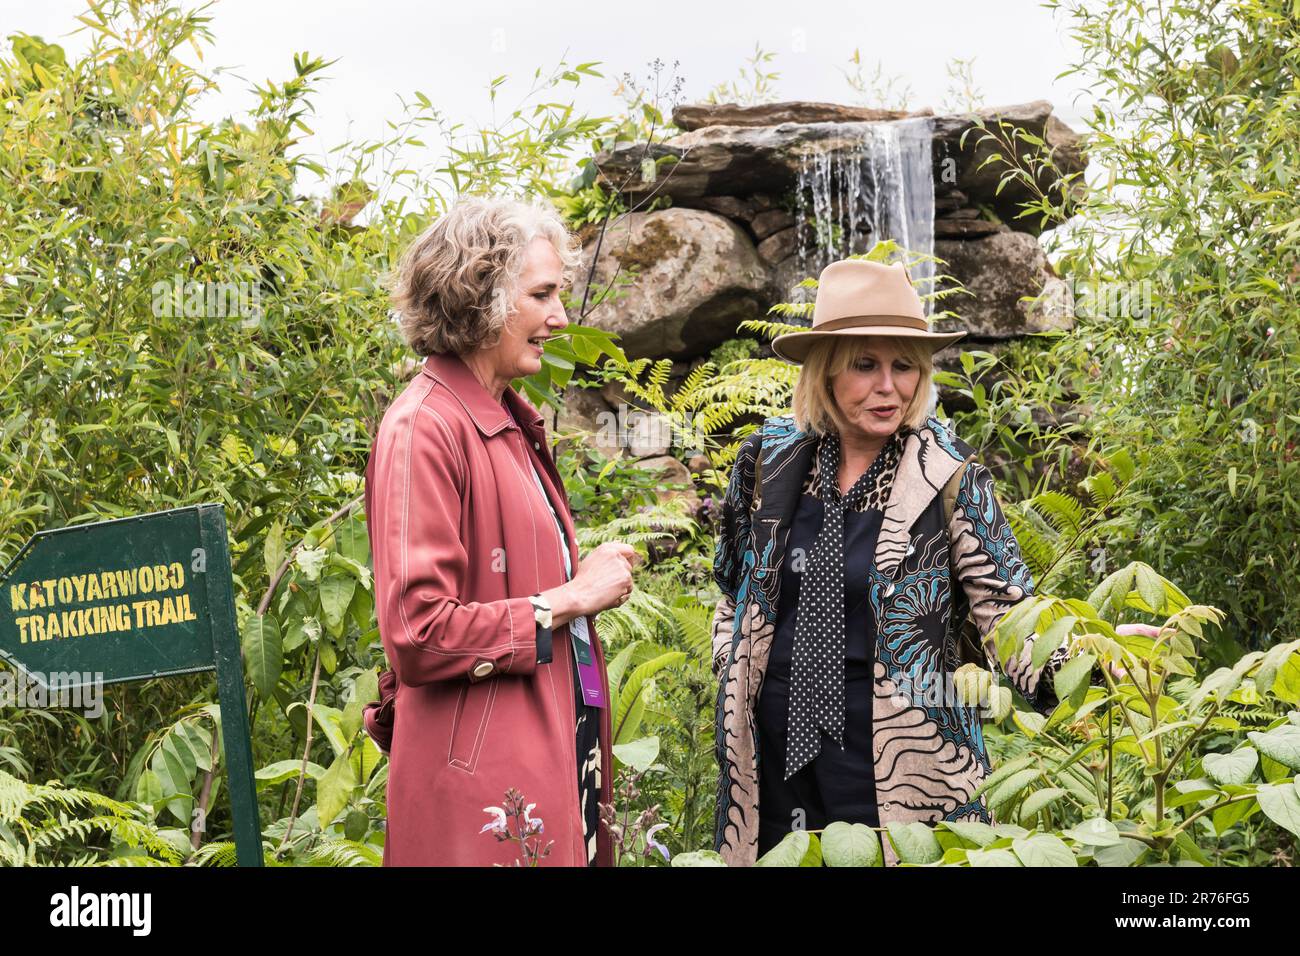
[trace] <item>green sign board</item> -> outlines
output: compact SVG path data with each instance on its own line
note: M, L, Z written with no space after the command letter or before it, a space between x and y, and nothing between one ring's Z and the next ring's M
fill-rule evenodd
M239 865L261 865L262 851L224 511L221 505L199 505L162 512L40 532L31 538L0 577L0 656L43 686L71 689L90 683L108 684L216 670Z

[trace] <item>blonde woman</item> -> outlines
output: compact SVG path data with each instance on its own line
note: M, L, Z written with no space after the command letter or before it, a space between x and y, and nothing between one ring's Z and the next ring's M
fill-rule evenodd
M715 574L723 595L714 620L714 670L720 679L716 727L720 774L715 846L731 864L750 864L795 828L818 829L835 820L883 826L891 822L990 819L987 808L971 794L990 771L977 709L954 698L950 674L959 665L958 630L969 611L986 638L1004 612L1032 593L1033 582L994 494L992 475L944 423L932 416L932 354L965 334L931 332L904 266L845 259L821 273L811 329L776 338L777 355L802 365L790 417L770 419L742 445L723 505ZM1051 676L1069 655L1063 646L1040 669L1031 668L1032 640L1005 671L1018 690L1040 711L1055 706ZM950 517L946 516L942 491L951 480L958 483ZM987 666L997 668L996 653L986 644ZM886 863L896 862L886 840Z

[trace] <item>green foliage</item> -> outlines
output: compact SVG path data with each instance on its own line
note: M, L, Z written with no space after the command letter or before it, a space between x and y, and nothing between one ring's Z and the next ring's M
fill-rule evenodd
M1287 0L1224 6L1209 0L1171 5L1107 0L1101 4L1052 2L1065 17L1081 54L1070 70L1091 88L1086 147L1090 164L1108 173L1105 181L1088 190L1078 178L1062 176L1047 145L1022 134L1007 142L1005 129L971 130L972 138L1003 137L993 165L1031 192L1021 214L1049 226L1076 215L1072 228L1051 234L1059 269L1073 284L1078 324L1075 334L1058 336L1017 404L1024 416L1065 392L1086 413L1071 421L1011 424L1023 437L1041 430L1039 452L1067 461L1072 448L1117 444L1134 451L1135 478L1129 510L1142 533L1116 534L1110 550L1167 570L1227 613L1226 643L1261 648L1297 634L1300 604L1293 589L1276 586L1300 573L1300 554L1289 544L1300 518L1300 456L1296 449L1300 412L1300 368L1295 314L1300 255L1296 180L1300 167L1294 11Z
M508 77L491 81L492 123L467 128L418 92L382 141L341 144L325 163L298 150L326 61L301 53L287 78L260 86L250 115L211 123L200 117L215 78L180 56L211 42L202 10L105 0L84 14L92 49L71 63L61 47L18 33L0 64L0 393L9 415L0 430L0 566L38 529L207 501L226 503L268 865L378 865L388 766L360 725L383 664L360 495L366 448L385 407L414 370L390 320L383 280L401 248L460 193L547 196L577 229L591 230L628 211L617 191L599 182L588 152L664 134L662 63L643 86L624 76L622 116L581 116L561 92L599 74L592 63L536 71L516 106L504 108ZM1089 190L1037 138L1001 124L979 124L966 135L994 148L988 165L1031 196L1018 216L1039 229L1076 216L1080 228L1049 234L1061 272L1075 284L1078 330L992 352L970 350L938 381L965 399L957 430L984 451L1022 500L1005 508L1038 590L1001 621L994 639L1005 660L1034 634L1036 664L1065 644L1080 652L1054 679L1059 704L1049 716L1018 710L1004 694L985 732L998 767L982 789L1000 822L866 827L841 823L787 837L762 865L880 865L887 844L905 865L1032 865L1295 862L1300 602L1284 583L1297 577L1296 327L1298 123L1294 23L1286 0L1263 0L1224 11L1210 0L1166 6L1104 0L1099 10L1066 4L1096 101L1085 146L1107 183ZM678 866L721 864L710 850L713 812L712 509L741 439L765 416L785 413L797 370L759 355L755 339L734 339L681 375L668 360L628 362L609 335L577 324L547 344L542 374L516 384L534 403L557 405L561 388L611 382L671 425L676 452L706 456L693 480L706 505L697 518L650 473L581 442L564 442L559 461L585 546L617 538L646 552L632 601L599 617L615 692L620 806L608 816L630 841L623 862L657 863L660 839ZM233 865L214 685L205 675L107 689L103 717L21 710L0 722L0 855L8 863ZM772 55L758 48L738 80L711 95L751 103L773 98ZM783 303L741 329L767 338L806 326L811 303ZM401 155L433 135L446 148L438 169L411 170ZM1138 614L1160 629L1156 638L1124 633L1119 620ZM960 312L959 288L930 296L938 317ZM979 99L967 66L951 72L964 105ZM892 243L879 243L867 258L919 260ZM1215 606L1194 604L1164 573ZM625 275L595 294L618 297ZM855 90L880 88L857 71Z
M974 793L983 796L998 823L954 822L891 824L883 829L901 865L982 866L1120 866L1179 863L1202 865L1286 863L1292 860L1300 826L1300 796L1295 777L1300 761L1300 640L1249 655L1198 680L1192 667L1205 623L1221 621L1221 611L1191 604L1179 588L1137 562L1112 574L1085 601L1044 596L1018 605L999 623L997 634L1004 661L1019 651L1031 631L1050 650L1069 640L1085 666L1056 676L1059 704L1050 715L1014 712L1015 735L990 734L994 747L1008 752ZM822 831L793 831L758 861L762 866L880 865L881 837L863 824L832 823ZM1157 638L1118 632L1108 621L1125 608L1164 617ZM1228 711L1232 703L1253 708L1265 719L1260 730ZM1103 665L1104 687L1090 686L1088 678L1093 662ZM1125 668L1122 678L1111 676L1111 665ZM1050 626L1061 619L1070 622L1065 629Z
M311 97L328 62L300 53L286 78L261 84L248 116L211 122L203 117L216 77L201 65L210 18L188 6L104 0L82 15L90 48L75 60L38 38L16 35L0 62L0 399L10 411L0 433L0 567L39 529L210 501L226 504L257 767L279 768L293 755L293 775L261 774L260 808L277 862L378 860L386 767L361 727L360 714L384 662L377 636L363 515L355 514L366 453L382 412L415 370L389 314L384 280L402 248L458 195L468 193L569 197L575 156L622 130L623 122L582 114L553 94L601 74L589 63L537 71L519 103L480 128L452 122L421 92L381 140L338 144L326 165L299 146L312 121ZM189 825L218 845L229 835L229 811L222 794L214 682L206 674L106 689L101 719L68 712L21 710L0 727L0 763L19 774L146 800L171 822L183 822L177 852L190 853ZM606 333L574 325L548 344L542 373L519 385L535 403L551 401L579 367L623 355ZM406 158L431 135L441 140L446 158L434 171L409 169ZM512 88L499 76L488 93L494 104ZM200 861L226 861L217 849Z
M90 791L50 784L29 784L0 769L0 861L5 865L87 865L95 863L118 865L154 865L180 862L183 855L172 838L179 836L182 846L185 838L176 831L157 831L152 824L152 815L145 806L117 801Z

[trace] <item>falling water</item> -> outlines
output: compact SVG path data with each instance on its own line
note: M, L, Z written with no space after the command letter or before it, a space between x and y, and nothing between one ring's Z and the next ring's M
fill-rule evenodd
M877 240L892 239L913 253L933 254L934 195L931 151L932 131L926 117L892 122L860 124L863 134L860 144L851 149L824 150L803 155L797 183L799 234L798 261L800 276L816 276L829 262L869 251ZM923 296L931 291L934 270L932 262L924 261L909 267L909 274ZM925 299L927 315L932 311L932 301Z

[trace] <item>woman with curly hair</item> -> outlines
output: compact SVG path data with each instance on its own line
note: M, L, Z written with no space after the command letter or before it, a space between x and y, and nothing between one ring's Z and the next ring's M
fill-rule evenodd
M545 342L568 325L559 292L576 262L573 240L554 211L507 199L462 199L406 249L392 293L407 343L424 361L420 372L385 412L366 472L366 502L380 636L392 669L381 678L381 700L366 709L366 729L390 756L385 865L487 865L517 861L521 849L505 839L504 792L516 789L525 801L520 823L536 846L546 848L541 865L610 865L612 856L607 833L599 832L597 803L610 801L610 713L603 652L594 627L594 614L625 602L632 591L631 547L607 542L580 561L568 501L538 412L511 387L513 381L540 371Z

